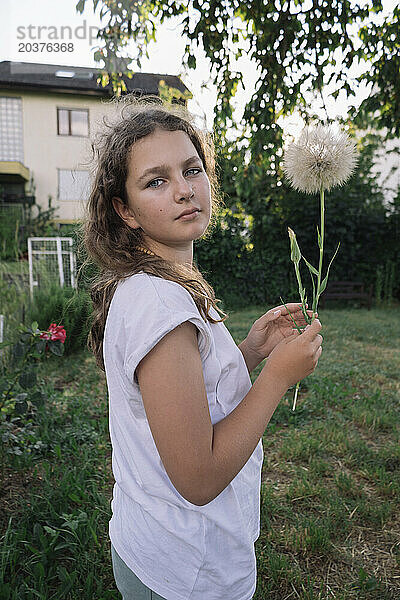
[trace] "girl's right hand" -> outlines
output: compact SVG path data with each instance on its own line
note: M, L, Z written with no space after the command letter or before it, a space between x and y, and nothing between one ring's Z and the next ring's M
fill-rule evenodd
M293 335L287 337L276 346L269 356L263 369L278 380L285 383L288 388L296 384L314 371L316 367L322 351L321 345L323 340L322 336L318 333L322 328L320 321L316 318L309 327L300 334L297 330Z

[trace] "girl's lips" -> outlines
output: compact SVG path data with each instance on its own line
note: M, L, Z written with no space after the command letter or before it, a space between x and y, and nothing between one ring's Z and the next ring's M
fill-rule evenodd
M198 215L200 211L198 210L195 211L189 214L182 215L182 216L177 219L179 220L193 220Z

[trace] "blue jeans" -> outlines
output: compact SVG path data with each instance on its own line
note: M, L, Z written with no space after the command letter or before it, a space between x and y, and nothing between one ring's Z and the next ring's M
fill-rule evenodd
M122 596L123 600L166 600L160 596L142 583L138 577L134 574L119 556L111 544L111 551L113 571L117 587Z

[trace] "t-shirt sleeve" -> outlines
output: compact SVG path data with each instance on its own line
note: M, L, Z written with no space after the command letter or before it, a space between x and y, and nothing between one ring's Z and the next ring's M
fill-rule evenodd
M185 321L190 321L196 326L200 356L203 364L210 350L212 335L209 322L204 320L199 312L193 299L187 290L177 283L152 276L144 275L139 284L137 282L133 290L129 281L122 291L124 296L123 302L126 306L124 313L124 324L126 345L124 353L124 371L130 381L137 384L136 368L140 362L157 343L169 332Z

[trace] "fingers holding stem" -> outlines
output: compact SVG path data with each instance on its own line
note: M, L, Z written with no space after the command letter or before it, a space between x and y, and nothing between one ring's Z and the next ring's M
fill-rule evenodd
M288 313L294 324L299 333L302 333L302 331L298 325L297 324L295 320L284 302L281 296L280 299L282 303L285 307L288 312Z
M282 303L285 307L289 314L296 328L299 333L303 333L301 329L296 322L286 305L281 297L280 298L280 299ZM294 396L292 410L294 413L296 406L297 398L300 387L300 382L298 382L296 386ZM316 313L314 311L310 322L312 323L316 317Z
M287 310L295 326L299 333L302 333L302 331L298 325L284 302L282 298L280 298L281 301ZM298 392L300 387L300 382L298 382L295 389L295 393L293 402L292 411L294 412L295 410Z

